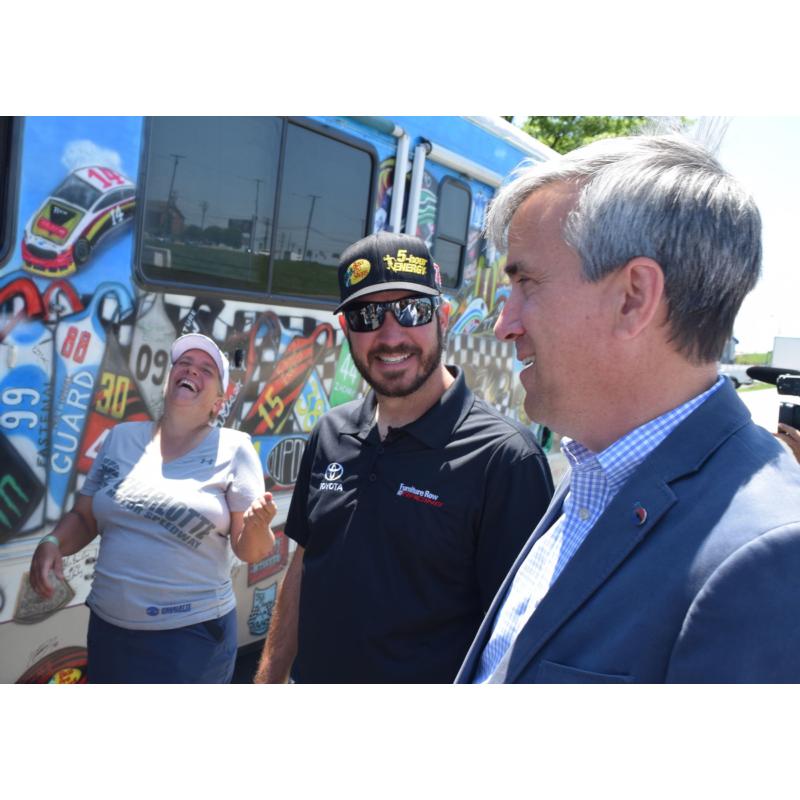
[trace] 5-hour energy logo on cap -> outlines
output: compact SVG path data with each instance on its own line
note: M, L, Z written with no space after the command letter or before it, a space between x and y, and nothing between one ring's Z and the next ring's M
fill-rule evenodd
M333 462L327 466L324 477L326 479L320 483L319 489L323 490L343 492L343 487L340 481L343 475L343 468L341 464Z
M410 255L405 249L399 249L394 257L388 254L384 256L387 269L393 272L405 272L422 275L426 275L428 262L427 258Z
M371 265L369 261L365 259L359 259L348 265L345 275L345 284L348 288L357 284L367 277L371 269Z

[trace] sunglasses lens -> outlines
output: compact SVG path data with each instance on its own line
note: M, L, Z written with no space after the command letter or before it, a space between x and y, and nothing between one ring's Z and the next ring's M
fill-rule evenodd
M378 303L368 303L348 309L344 312L350 329L356 332L371 332L379 329L383 322L385 313L385 309L383 305Z
M350 329L355 332L372 332L378 330L383 323L386 311L390 310L399 324L404 327L415 327L427 324L431 321L434 311L439 305L438 298L426 297L413 297L394 301L369 303L353 306L343 311Z
M394 308L394 314L399 324L404 327L414 327L426 324L431 320L433 312L433 302L431 298L417 297L396 301Z

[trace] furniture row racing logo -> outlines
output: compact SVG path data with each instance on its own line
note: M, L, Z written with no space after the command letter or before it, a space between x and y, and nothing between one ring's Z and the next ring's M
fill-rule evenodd
M343 487L340 481L343 475L343 468L341 464L332 461L328 466L325 472L324 481L320 483L319 490L325 490L343 492Z
M88 260L92 250L111 232L120 230L133 218L135 203L135 184L125 176L108 167L90 166L73 170L44 202L26 224L21 245L24 269L35 274L53 278L68 276Z
M437 507L443 506L444 502L439 499L439 495L433 493L401 482L396 495L403 497L419 502Z

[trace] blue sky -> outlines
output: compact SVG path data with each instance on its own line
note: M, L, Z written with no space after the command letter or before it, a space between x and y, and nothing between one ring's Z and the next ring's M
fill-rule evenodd
M754 196L761 212L763 228L763 269L761 281L746 299L734 325L734 335L739 339L738 352L757 352L771 350L774 336L800 336L800 256L797 244L800 217L800 117L732 117L717 154L724 167L742 181Z

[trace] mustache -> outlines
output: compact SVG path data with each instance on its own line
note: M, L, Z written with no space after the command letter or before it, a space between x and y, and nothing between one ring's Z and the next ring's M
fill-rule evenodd
M421 354L421 349L416 347L410 347L407 345L402 345L393 347L385 346L379 346L369 351L369 357L374 358L383 356L388 357L392 357L410 355L417 355Z

